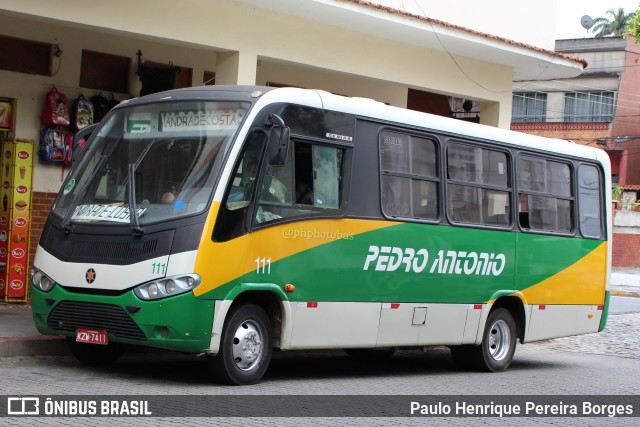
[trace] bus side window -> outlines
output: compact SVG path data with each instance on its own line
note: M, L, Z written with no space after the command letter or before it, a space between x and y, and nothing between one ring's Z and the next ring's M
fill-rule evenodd
M572 171L569 164L531 155L521 155L518 159L518 188L519 210L518 214L521 228L536 231L547 232L572 233L575 228L574 223L573 207L575 199L572 188Z
M600 209L601 204L601 183L599 171L595 166L582 164L578 167L578 192L580 227L580 231L584 237L593 238L602 238L602 217Z
M450 143L447 153L447 171L449 181L447 185L448 215L452 222L464 224L476 224L500 227L509 227L511 223L511 188L508 156L506 152L457 142Z
M295 141L291 146L292 153L288 157L285 165L278 167L271 166L267 167L263 180L255 219L256 223L261 224L294 217L321 215L335 215L341 206L343 161L345 149L317 144Z
M422 220L436 220L438 216L438 192L439 180L437 164L437 150L436 143L432 140L396 131L386 130L380 133L379 145L381 164L381 204L383 213L388 217L397 218L408 218Z
M226 241L247 233L249 229L249 223L247 219L256 189L257 176L264 147L267 140L267 134L261 131L255 131L249 136L240 159L236 165L222 202L214 230L213 237L215 241Z

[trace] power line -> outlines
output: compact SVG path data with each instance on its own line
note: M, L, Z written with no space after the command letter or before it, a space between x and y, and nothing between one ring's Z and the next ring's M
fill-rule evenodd
M425 19L429 25L438 42L462 74L470 81L479 87L493 93L500 93L513 92L513 87L509 90L499 91L493 90L480 83L470 76L463 68L451 53L441 39L429 19ZM526 83L518 89L520 90L529 85L533 85L544 86L536 83L547 70L551 66L550 62L539 74L536 78ZM618 119L617 122L626 122L623 120L619 120L619 116L613 116L613 108L617 108L634 109L631 107L613 105L613 99L611 104L594 101L588 101L596 105L612 106L612 117ZM552 79L551 82L576 86L581 87L586 87L583 85L573 84L569 82ZM424 17L428 17L427 13L418 2L414 2L420 10ZM589 95L589 92L570 91L564 90L564 92ZM604 92L608 92L615 93L612 91L593 88L587 86L586 88ZM619 94L634 96L640 96L636 94L625 93L618 91ZM404 0L401 3L404 11L408 13ZM545 111L564 113L564 111L547 110ZM533 91L536 93L547 93L542 91ZM628 123L635 123L635 121L625 121ZM562 89L561 87L556 89Z
M428 16L420 4L417 1L416 4L421 11L426 20L430 27L438 42L462 74L470 81L479 87L489 92L494 93L501 93L512 92L512 89L507 90L495 90L491 89L480 83L474 79L469 75L466 72L450 52L440 38ZM538 76L538 78L550 67L551 63L549 63L545 68ZM402 7L406 9L404 11L408 13L404 4L404 1L402 1Z

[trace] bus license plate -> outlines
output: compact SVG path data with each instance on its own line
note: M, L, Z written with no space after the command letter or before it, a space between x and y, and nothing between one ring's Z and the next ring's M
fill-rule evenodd
M76 332L76 342L104 345L108 345L108 336L107 331L103 330L98 330L86 329L78 328Z

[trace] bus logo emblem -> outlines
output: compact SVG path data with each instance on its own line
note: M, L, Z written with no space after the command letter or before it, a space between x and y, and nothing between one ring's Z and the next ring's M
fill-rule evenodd
M93 268L89 268L91 269L88 269L85 275L86 282L89 284L91 284L95 281L96 277L96 273L94 269Z

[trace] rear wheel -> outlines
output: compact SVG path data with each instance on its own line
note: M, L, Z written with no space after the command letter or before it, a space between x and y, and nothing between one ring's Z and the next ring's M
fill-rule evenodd
M482 371L493 372L500 372L506 370L509 366L513 358L515 351L517 334L515 322L510 312L502 307L493 311L489 314L483 335L482 343L478 346L468 345L457 346L451 347L451 353L454 361L460 366L464 368L470 368Z
M482 342L480 346L474 348L473 356L475 365L478 369L491 372L500 372L506 370L512 361L515 352L517 335L515 322L510 312L502 307L491 312L487 320Z
M91 344L76 342L74 337L67 337L67 344L70 351L79 361L88 364L108 364L116 362L121 357L124 352L126 347L124 344L112 342L106 345Z
M263 309L255 305L250 304L238 307L231 313L225 323L222 335L219 352L216 356L209 359L209 367L213 374L225 383L236 385L248 385L256 383L261 379L269 365L272 352L272 341L271 322Z

